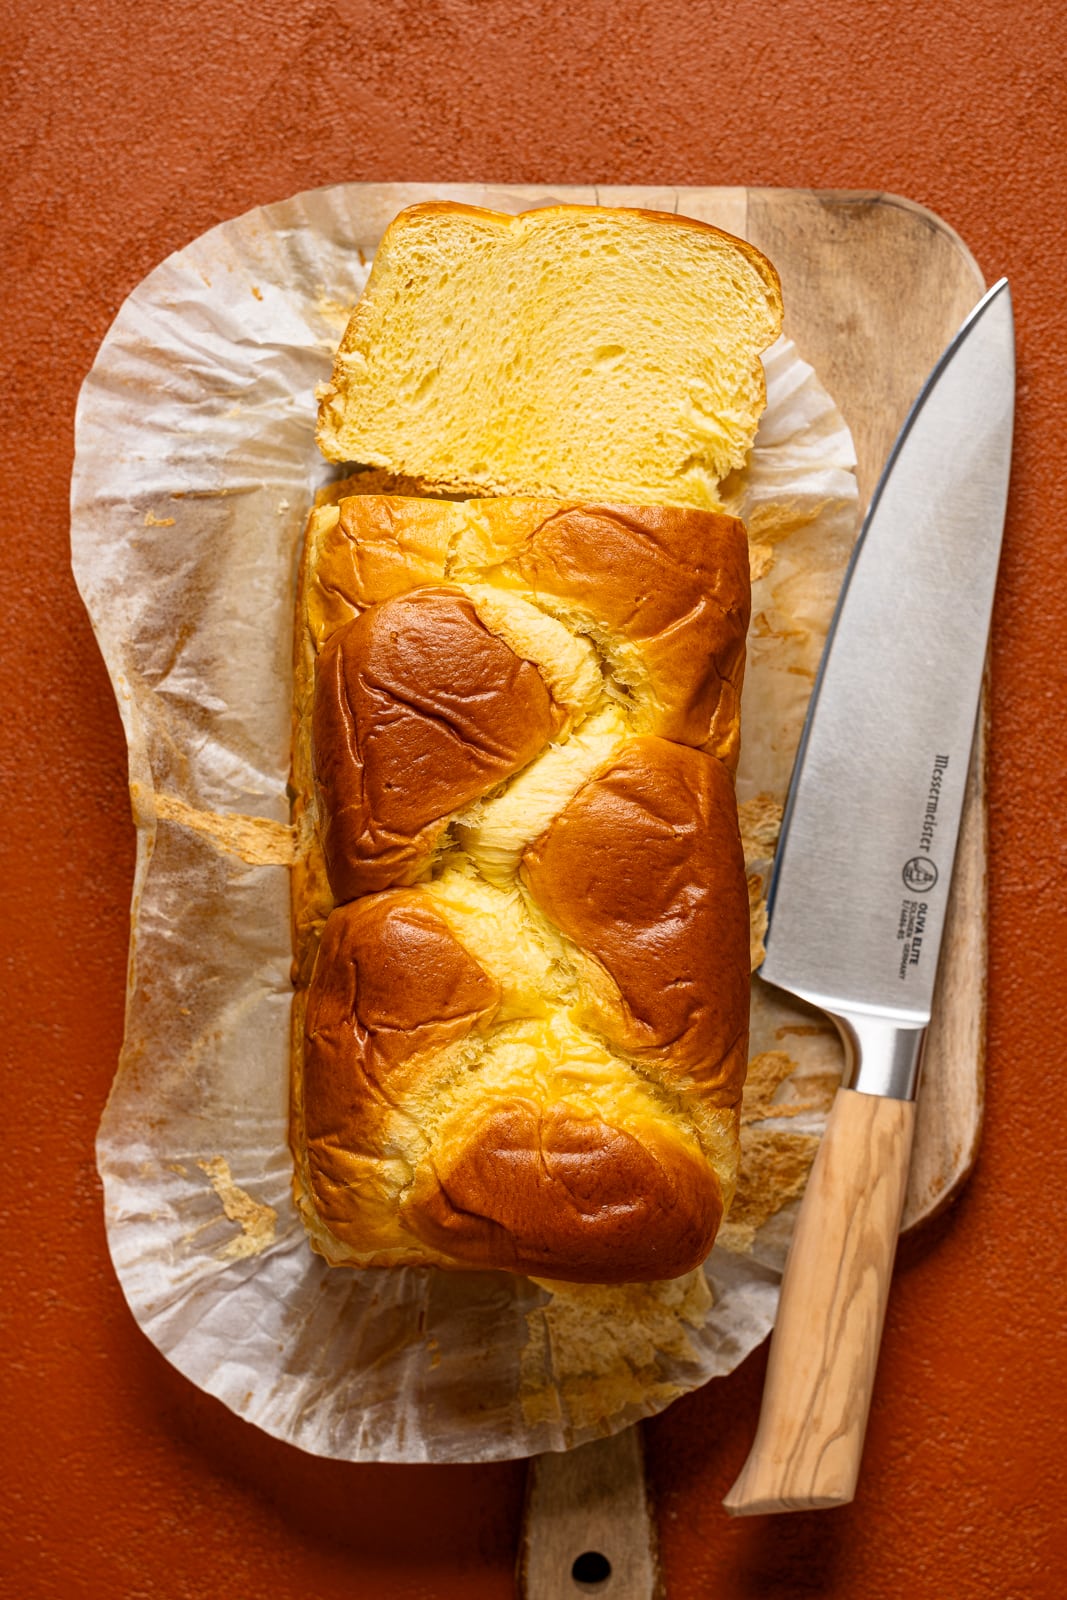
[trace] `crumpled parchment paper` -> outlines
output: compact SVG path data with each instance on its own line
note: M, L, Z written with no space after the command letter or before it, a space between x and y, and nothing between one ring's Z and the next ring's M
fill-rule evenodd
M290 982L289 797L291 661L297 550L313 493L335 474L314 448L314 398L384 227L401 206L437 195L509 210L589 196L480 186L345 185L301 195L220 225L157 267L124 304L84 385L78 408L72 539L74 570L112 678L129 744L131 796L138 833L125 1044L97 1141L110 1252L133 1314L150 1339L189 1379L271 1434L321 1455L380 1461L494 1460L571 1447L618 1430L736 1365L770 1330L789 1228L841 1066L833 1030L753 982L753 1060L745 1102L743 1172L737 1200L704 1272L656 1286L548 1286L502 1274L330 1269L311 1252L291 1199L287 1137ZM851 437L812 371L784 339L766 357L769 403L749 466L729 484L730 504L749 524L755 582L739 793L758 953L765 882L806 702L858 518Z

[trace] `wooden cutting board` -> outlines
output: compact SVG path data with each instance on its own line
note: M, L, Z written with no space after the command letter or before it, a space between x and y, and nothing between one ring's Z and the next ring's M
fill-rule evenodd
M932 365L986 287L976 262L958 236L932 212L899 197L875 193L757 189L600 187L594 196L600 203L672 211L703 219L751 241L775 264L782 278L786 332L815 369L852 431L857 453L861 508L868 504L887 454ZM913 1229L947 1206L963 1184L978 1154L984 1098L984 1017L986 962L985 714L983 709L968 790L918 1104L915 1146L902 1228ZM521 1590L531 1600L557 1600L593 1593L611 1600L650 1600L657 1592L654 1530L645 1496L639 1438L633 1430L565 1455L539 1457L532 1463L520 1571ZM531 204L546 196L589 203L589 190L530 190Z

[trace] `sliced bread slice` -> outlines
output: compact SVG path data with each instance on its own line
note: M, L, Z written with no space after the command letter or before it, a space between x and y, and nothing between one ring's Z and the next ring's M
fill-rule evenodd
M755 248L704 223L669 214L584 206L556 206L511 216L452 203L429 203L408 208L389 225L337 353L331 382L320 391L318 440L327 459L379 468L417 480L428 492L603 497L620 501L718 507L718 482L746 459L766 396L760 355L781 332L782 304L777 273Z

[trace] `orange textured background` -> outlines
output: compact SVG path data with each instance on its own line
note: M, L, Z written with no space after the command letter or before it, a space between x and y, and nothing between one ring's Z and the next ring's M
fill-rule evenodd
M729 1524L719 1505L753 1434L765 1355L678 1404L646 1430L669 1596L745 1600L812 1595L854 1600L996 1600L1067 1593L1067 1551L1055 1532L1066 1501L1063 1271L1067 943L1063 903L1064 660L1067 655L1067 329L1064 312L1067 9L1060 0L909 0L658 0L436 0L432 3L176 0L165 8L127 0L36 7L5 0L3 86L2 506L5 1048L4 1101L3 1593L21 1597L392 1597L507 1597L522 1505L523 1466L401 1468L322 1463L263 1437L173 1373L132 1323L107 1260L92 1143L120 1044L133 848L122 737L110 689L68 569L68 498L76 391L121 300L161 258L222 218L315 184L382 179L735 184L891 189L933 208L964 236L988 278L1011 274L1019 327L1019 414L1013 493L994 636L988 1118L980 1166L955 1210L903 1253L891 1302L860 1497L846 1510Z

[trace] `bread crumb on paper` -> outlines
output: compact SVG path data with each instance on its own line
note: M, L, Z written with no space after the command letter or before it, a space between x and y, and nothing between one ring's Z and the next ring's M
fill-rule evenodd
M768 917L763 874L750 872L747 877L750 923L750 967L753 972L761 965L766 953L764 939L768 926Z
M742 1133L742 1156L738 1185L730 1211L720 1230L718 1242L733 1252L744 1253L750 1250L761 1227L788 1203L802 1195L819 1142L816 1135L762 1128L745 1128Z
M235 856L249 865L291 865L295 857L295 835L291 826L266 819L235 813L220 813L200 811L176 797L156 792L151 800L157 819L176 823L204 836L222 853ZM134 796L135 816L139 814L137 803L139 796Z
M222 1205L226 1219L239 1224L242 1233L215 1252L220 1260L239 1260L260 1254L275 1240L277 1213L271 1206L255 1200L234 1182L226 1159L220 1156L197 1161L197 1166L206 1174Z
M750 508L744 518L750 538L757 546L777 544L799 530L816 523L828 508L829 502L825 499L807 499L794 496L786 499L774 498Z
M779 1100L778 1094L800 1064L784 1051L765 1051L750 1060L742 1104L741 1161L737 1192L719 1235L719 1243L735 1253L749 1252L761 1227L785 1205L801 1196L819 1141L816 1135L761 1125L773 1120L793 1117L807 1113L826 1115L838 1082L827 1074L807 1074L790 1084L794 1097Z
M746 865L772 858L777 844L783 813L783 804L765 791L739 805L738 812L741 835Z
M754 584L767 575L773 567L775 562L775 553L773 547L766 543L751 543L749 549L750 582Z
M791 1085L802 1097L779 1101L775 1098L779 1089L798 1068L798 1062L784 1051L766 1051L750 1060L743 1098L741 1116L743 1125L772 1118L789 1117L808 1112L825 1114L829 1109L838 1081L827 1075L806 1074Z

